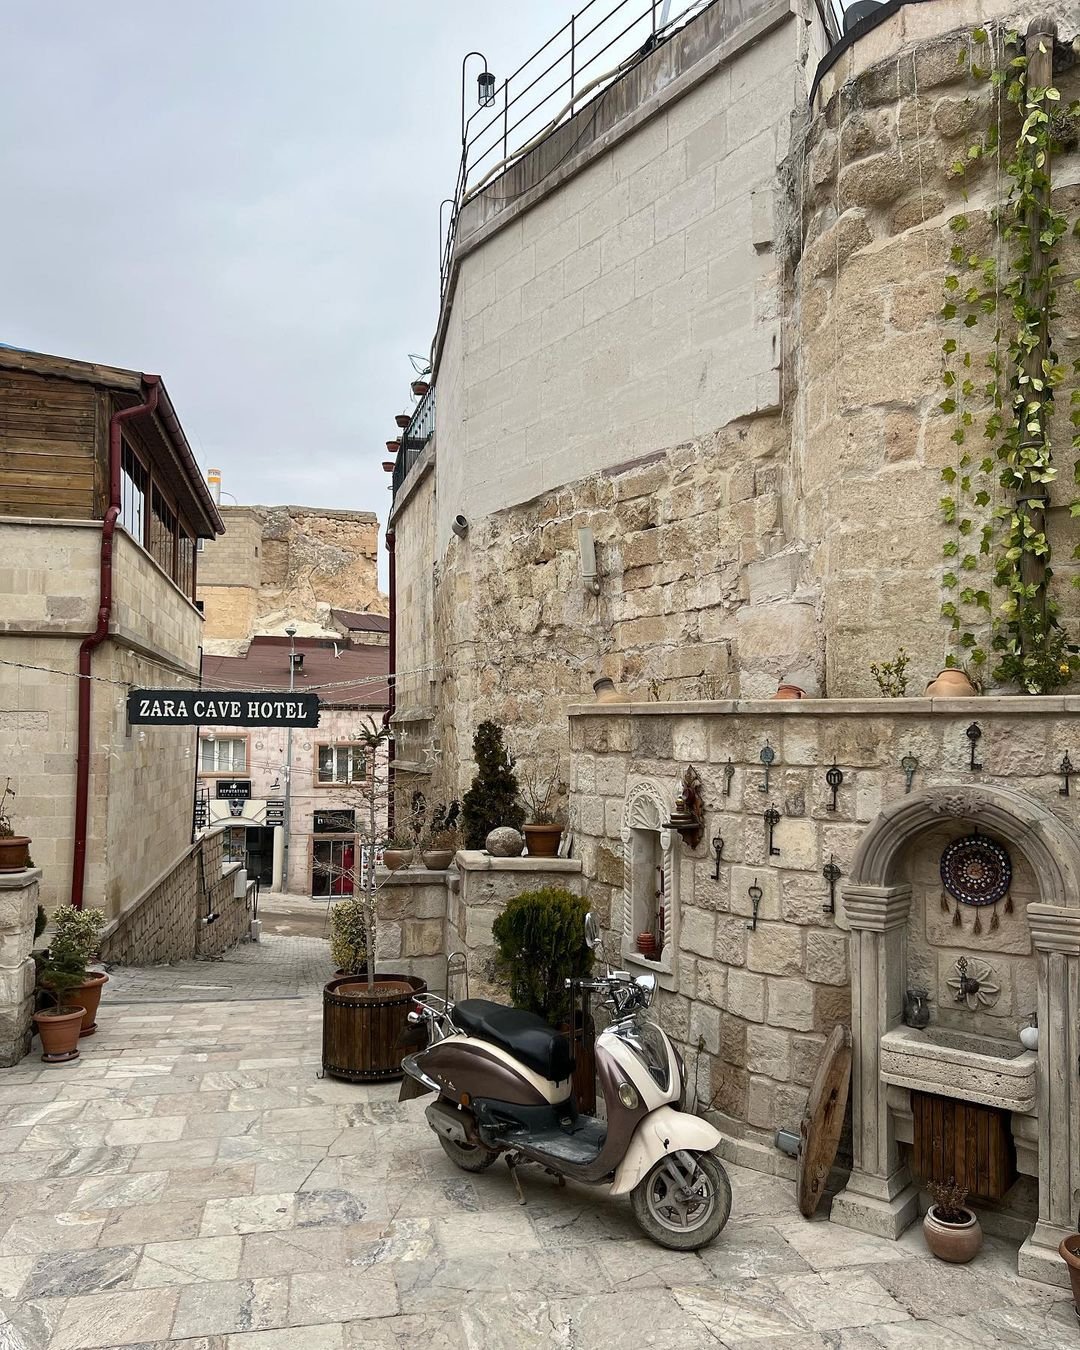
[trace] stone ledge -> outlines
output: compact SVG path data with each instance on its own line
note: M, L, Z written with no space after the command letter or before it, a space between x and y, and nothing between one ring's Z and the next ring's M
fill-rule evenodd
M397 869L379 868L377 874L380 889L386 886L405 886L430 885L441 886L445 885L449 869L432 870L423 865L412 865Z
M41 868L31 867L15 872L0 873L0 891L22 889L27 887L41 879L43 874Z
M456 866L463 871L544 872L562 874L579 874L582 869L581 861L577 859L548 858L523 856L515 857L495 857L482 850L459 850L455 857Z
M1005 716L1080 713L1080 695L1033 696L1027 695L991 695L980 697L948 698L811 698L787 700L761 699L730 699L706 701L637 702L623 704L571 704L566 711L569 718L667 717L784 716L822 717L855 716L925 717L929 715L950 716Z

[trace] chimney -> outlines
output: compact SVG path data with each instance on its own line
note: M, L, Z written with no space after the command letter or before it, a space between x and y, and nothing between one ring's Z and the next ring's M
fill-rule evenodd
M220 507L221 501L221 471L217 468L209 468L207 472L207 480L215 505Z

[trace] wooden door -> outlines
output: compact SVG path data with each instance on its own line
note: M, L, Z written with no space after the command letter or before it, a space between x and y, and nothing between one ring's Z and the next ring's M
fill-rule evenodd
M1017 1180L1009 1111L946 1098L933 1094L912 1091L911 1096L914 1118L913 1167L917 1180L946 1182L953 1179L974 1197L992 1200L999 1200Z

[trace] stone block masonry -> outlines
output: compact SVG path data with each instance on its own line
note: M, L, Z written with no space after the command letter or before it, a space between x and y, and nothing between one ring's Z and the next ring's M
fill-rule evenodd
M28 1052L32 1034L33 991L35 982L34 962L31 956L35 921L39 900L40 869L31 868L24 871L0 876L0 1069L16 1064Z

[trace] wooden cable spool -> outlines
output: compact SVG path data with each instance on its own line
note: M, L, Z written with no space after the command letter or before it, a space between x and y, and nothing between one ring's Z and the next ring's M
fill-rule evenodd
M819 1205L834 1161L843 1127L849 1092L852 1057L852 1037L849 1027L837 1026L833 1030L825 1046L810 1090L806 1111L801 1122L797 1190L799 1209L806 1218L811 1218Z

